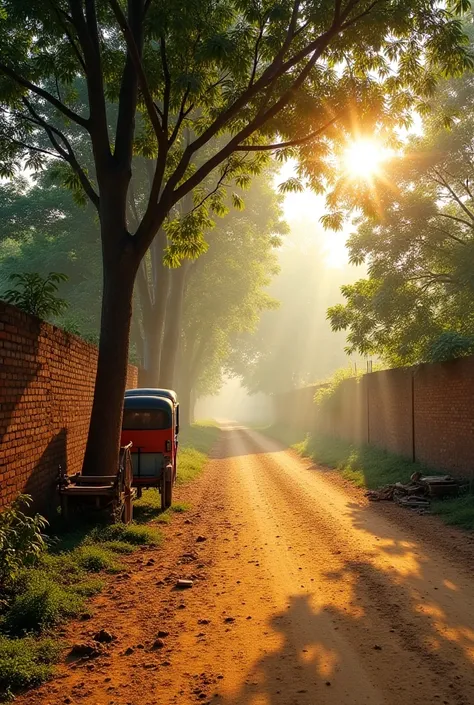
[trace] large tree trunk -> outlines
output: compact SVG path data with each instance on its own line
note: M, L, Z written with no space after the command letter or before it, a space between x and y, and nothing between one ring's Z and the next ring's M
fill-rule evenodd
M161 358L160 385L169 388L173 388L176 384L176 368L182 325L182 316L187 277L189 270L191 264L189 260L185 260L180 267L172 272L171 277L171 284L166 315L166 321Z
M136 270L134 255L122 251L116 258L104 259L104 280L101 319L101 327L98 364L95 391L88 438L83 465L83 473L87 475L112 475L117 472L118 466L123 402L127 373L132 305L133 288Z

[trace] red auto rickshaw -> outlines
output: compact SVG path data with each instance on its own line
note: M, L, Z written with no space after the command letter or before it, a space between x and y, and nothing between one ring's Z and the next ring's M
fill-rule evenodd
M122 446L132 442L133 486L137 488L137 496L141 496L142 488L156 487L161 492L161 504L163 511L172 505L172 489L176 479L177 435L179 431L178 406L175 393L173 397L163 394L164 390L171 394L171 390L138 389L125 392L121 440Z

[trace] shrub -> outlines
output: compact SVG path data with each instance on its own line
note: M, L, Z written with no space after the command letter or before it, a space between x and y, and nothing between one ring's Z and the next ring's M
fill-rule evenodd
M50 272L45 278L37 273L15 273L10 275L9 280L17 286L4 292L3 299L19 308L26 313L43 318L60 315L68 306L67 301L58 297L57 293L60 283L67 281L68 277L63 273Z
M28 508L32 502L32 498L28 495L20 495L9 508L0 514L0 588L5 588L11 586L22 567L34 564L46 547L45 538L42 533L47 525L46 519L38 514L32 517L25 514L21 508Z

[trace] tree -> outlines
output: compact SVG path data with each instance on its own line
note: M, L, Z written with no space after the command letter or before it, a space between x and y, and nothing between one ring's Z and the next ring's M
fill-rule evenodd
M223 181L244 181L262 165L261 154L284 149L300 158L303 172L314 188L322 188L330 141L351 127L356 114L366 127L383 118L388 125L409 119L409 111L421 95L431 91L436 70L455 71L471 63L463 42L462 26L447 9L428 0L359 0L311 2L233 2L229 0L194 0L184 3L167 0L69 0L2 0L0 41L1 173L9 176L15 163L39 170L47 159L59 159L68 167L63 176L71 187L87 196L99 213L103 263L103 284L100 343L96 386L84 464L85 473L114 473L117 465L122 404L126 373L134 280L143 258L175 205L192 191L196 206L174 227L173 240L179 245L201 233L212 208L222 209ZM154 172L144 214L133 229L126 213L135 153L154 158ZM198 157L215 136L226 134L225 145L200 162ZM110 131L107 98L117 102L116 122ZM68 126L72 123L81 128L80 146L68 138ZM87 146L93 157L93 170L87 170L80 158ZM201 184L212 173L216 186L203 194ZM87 100L75 89L78 79L86 82ZM454 0L452 12L466 9L466 0ZM287 187L300 188L293 179Z
M0 289L6 289L11 274L20 272L37 273L44 277L51 269L68 275L67 281L61 284L61 295L68 301L68 309L62 314L45 316L52 322L93 342L98 342L100 314L101 269L99 227L93 206L82 207L75 203L70 191L51 183L51 169L46 169L32 186L21 179L16 179L3 186L0 192Z
M223 374L228 370L231 359L235 359L238 337L245 333L250 336L254 334L263 312L278 306L278 302L267 292L272 278L278 271L276 248L280 246L280 237L287 229L281 218L280 200L272 189L271 173L257 178L244 210L235 212L218 222L208 236L209 248L207 253L190 266L186 283L179 353L177 359L176 380L184 408L189 409L191 418L195 400L202 396L217 393L222 386ZM169 343L165 335L165 346Z
M401 157L393 160L367 197L367 208L348 244L353 262L369 261L369 278L341 288L347 302L328 309L334 330L348 329L348 348L366 354L376 354L395 365L443 359L472 352L474 348L474 200L472 186L474 175L474 76L467 73L461 80L444 82L436 98L436 108L426 116L424 136L411 139Z

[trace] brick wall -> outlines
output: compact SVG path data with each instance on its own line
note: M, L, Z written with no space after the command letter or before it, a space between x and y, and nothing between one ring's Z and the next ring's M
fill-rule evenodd
M364 375L359 381L352 379L343 382L333 403L323 412L308 409L308 400L314 396L317 386L304 389L304 405L300 389L275 397L276 422L285 423L285 419L293 419L292 423L303 430L310 429L357 443L369 443L411 459L416 459L432 467L463 476L474 476L474 356L442 363L421 365L416 367L393 369ZM284 396L285 417L282 416L282 402ZM301 415L309 413L302 423Z
M474 474L474 357L466 357L446 363L421 366L414 371L414 406L415 450L417 460L463 475Z
M97 360L97 349L74 336L21 312L17 309L0 301L0 507L7 505L20 491L32 494L37 505L45 507L55 501L55 481L60 463L72 473L81 469L93 397ZM137 369L129 365L127 384L129 388L137 386Z

